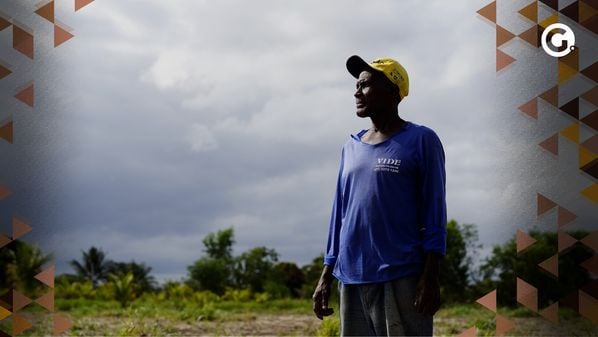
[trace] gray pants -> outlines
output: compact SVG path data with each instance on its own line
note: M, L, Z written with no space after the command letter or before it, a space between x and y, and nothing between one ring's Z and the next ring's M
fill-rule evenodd
M363 284L349 284L345 285L339 282L340 304L341 336L432 336L433 330L433 316L427 316L417 313L414 306L415 291L420 275L413 275L385 283Z

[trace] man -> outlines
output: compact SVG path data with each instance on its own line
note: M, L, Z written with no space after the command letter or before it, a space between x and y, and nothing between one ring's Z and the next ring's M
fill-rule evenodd
M397 61L387 58L378 59L369 64L357 56L351 56L346 63L348 71L357 79L355 97L358 117L371 119L371 128L352 135L343 148L334 204L331 217L325 263L322 274L313 296L314 312L319 319L334 312L328 305L333 277L339 279L341 335L403 335L432 336L432 316L440 307L439 282L439 259L446 254L446 217L444 151L440 140L431 129L402 119L398 114L398 105L409 93L409 81L407 72Z

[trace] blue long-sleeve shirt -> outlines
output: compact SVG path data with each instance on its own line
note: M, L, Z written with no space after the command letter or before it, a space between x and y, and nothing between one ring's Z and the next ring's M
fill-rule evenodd
M333 275L345 284L385 282L423 271L426 253L433 252L446 255L446 219L444 151L438 136L430 129L407 121L403 128L386 141L376 144L367 144L360 140L366 129L351 137L343 147L335 196L330 223L325 264L334 266Z

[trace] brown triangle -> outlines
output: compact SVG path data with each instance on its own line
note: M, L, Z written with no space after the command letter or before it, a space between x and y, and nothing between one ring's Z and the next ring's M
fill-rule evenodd
M0 64L0 79L2 79L6 77L12 73L12 71L8 68Z
M577 97L572 100L566 103L562 106L561 105L560 110L575 118L575 119L579 119L579 98Z
M495 335L497 336L501 336L507 332L514 328L514 323L506 318L498 314L496 316L496 326Z
M54 288L54 267L53 265L34 276L38 280L52 288Z
M75 11L77 11L86 6L95 0L75 0Z
M580 119L580 121L584 123L586 125L598 131L598 110L596 110L594 111L588 115Z
M582 262L580 265L581 266L589 271L594 275L598 275L598 256L594 255L594 256Z
M57 47L74 37L74 35L67 30L68 29L62 27L55 23L54 28L54 47Z
M596 179L598 179L598 158L595 158L588 163L580 167L581 170L588 174ZM580 147L580 156L587 152Z
M536 241L535 239L519 229L518 229L516 233L516 237L517 253L519 253L526 249L528 247L535 243Z
M594 15L588 19L581 22L580 22L582 26L589 30L595 34L598 34L598 15Z
M558 156L558 133L555 133L554 135L546 139L540 143L539 144L541 147L550 152Z
M567 249L577 242L577 240L565 232L561 231L558 231L558 252L560 253Z
M15 312L21 309L32 302L32 300L16 290L13 289L13 312Z
M598 322L598 302L596 299L582 291L579 291L579 311L580 315L586 318L592 322L592 323L597 324Z
M537 215L539 216L543 214L553 208L557 206L557 204L548 198L543 195L539 193L537 193Z
M11 195L12 192L8 188L6 185L0 185L0 200L2 200Z
M555 10L556 11L558 11L558 0L539 0L543 3L549 7Z
M0 234L0 248L4 247L5 246L11 242L13 241L8 237L2 234Z
M493 2L489 4L477 11L477 13L481 15L492 22L492 23L496 23L496 1L493 1Z
M538 21L538 5L537 1L533 1L533 2L520 10L518 12L522 15L535 23L539 22Z
M504 28L497 24L496 27L496 46L497 48L515 37L515 35Z
M592 153L594 154L598 154L598 134L595 134L581 143L581 146L588 150Z
M588 235L582 239L581 238L580 242L588 247L592 248L594 251L598 251L598 231L594 231Z
M558 313L558 302L556 302L543 309L539 312L542 317L555 324L558 324L559 320Z
M52 0L46 4L42 5L39 9L36 10L35 13L49 21L53 23L55 18L54 1Z
M591 66L584 68L586 69L581 70L581 73L585 76L591 79L595 82L598 82L598 62L594 62Z
M11 334L15 335L19 334L26 330L31 328L32 324L23 317L22 316L17 314L13 314L12 316L13 320L12 323L13 333Z
M594 8L590 5L583 1L579 1L579 22L587 21L587 20L592 18L593 17L598 14L598 10ZM598 1L594 1L594 2L598 4Z
M547 271L558 278L558 253L538 264L541 268Z
M512 57L503 52L498 49L496 49L496 72L500 71L501 70L515 61L516 60Z
M596 106L598 106L598 86L594 85L592 89L581 95L582 98L587 101L591 103Z
M537 48L541 45L539 42L541 37L539 32L538 25L534 25L529 29L520 34L519 35L520 38L525 41L529 44Z
M9 27L12 24L9 18L3 17L0 13L0 31L4 30L4 29Z
M480 304L495 313L496 313L496 289L481 297L475 301Z
M32 107L34 106L34 86L35 85L31 84L26 87L17 93L14 97L29 106Z
M33 229L29 226L28 226L25 222L18 218L13 216L12 223L12 239L15 240L25 234L31 231Z
M462 332L458 335L455 337L476 337L477 331L475 326L474 326Z
M23 28L13 23L13 48L31 59L35 58L34 57L34 39L33 34L29 33Z
M10 289L10 290L6 292L1 296L0 297L0 306L1 306L6 309L11 310L12 310L12 289Z
M558 107L558 93L559 93L558 89L558 85L557 85L543 93L538 97L540 97L549 103L556 107Z
M580 0L584 3L598 11L598 1L596 0Z
M580 71L579 70L579 50L580 49L576 48L568 54L567 55L560 58L559 57L559 62L563 62L564 63L571 68L576 72Z
M579 4L577 0L570 5L560 10L560 14L561 13L568 17L577 22L579 22Z
M538 117L537 99L535 96L533 99L526 103L520 106L518 109L527 115L535 119L539 118Z
M578 217L573 213L565 208L559 205L558 210L558 219L557 224L558 222L558 228L560 228L570 223Z
M48 310L48 311L53 312L54 310L54 291L52 288L49 292L36 299L35 302L39 304Z
M72 322L62 315L56 314L54 316L54 335L58 335L67 330L73 326Z
M9 119L2 122L0 126L0 138L4 139L6 141L11 144L13 143L13 123L12 118L9 118Z

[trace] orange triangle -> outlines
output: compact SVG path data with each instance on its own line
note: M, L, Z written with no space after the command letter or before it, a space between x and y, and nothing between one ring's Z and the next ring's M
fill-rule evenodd
M13 293L13 312L15 312L21 309L32 302L30 298L27 297L21 293L13 289L12 291Z
M477 331L475 326L472 327L462 332L458 335L455 337L476 337Z
M595 251L598 251L598 231L594 231L579 241L583 244L591 248Z
M551 274L557 277L558 277L558 253L538 264L540 267L547 271Z
M558 84L540 95L539 97L556 107L558 107Z
M536 240L535 239L519 229L518 229L516 233L516 237L517 253L519 253L536 242Z
M0 64L0 79L2 79L6 77L12 73L12 71L8 68Z
M543 309L539 312L541 316L550 321L553 323L558 324L559 319L558 314L558 302L556 302L551 305Z
M37 279L43 283L51 287L52 288L54 288L54 265L50 266L50 267L34 276Z
M13 23L13 48L31 59L35 58L34 57L34 39L33 34L30 33L23 28Z
M12 312L1 306L0 307L0 321L4 319L12 314Z
M546 150L558 156L558 133L555 133L554 135L539 143L540 146Z
M2 125L0 127L0 138L4 139L6 141L11 144L13 143L13 123L12 118L8 118L10 119L4 121Z
M31 107L35 106L34 105L34 85L30 84L15 95L14 97Z
M61 315L55 314L54 317L54 335L58 335L67 330L73 326L72 322L63 316Z
M571 246L577 242L577 240L565 232L559 230L558 235L558 252L560 253Z
M0 248L4 247L5 246L11 242L13 241L8 237L2 234L0 234Z
M49 292L36 299L35 302L39 304L48 310L48 311L53 312L54 310L54 291L52 288Z
M493 2L489 4L477 11L477 13L481 15L492 22L492 23L496 23L496 1L493 1Z
M67 30L68 29L62 27L55 23L54 28L54 46L55 48L74 37L74 35Z
M580 290L579 291L579 311L580 315L588 319L595 324L598 323L598 301L591 296Z
M10 195L11 195L11 192L6 185L0 185L0 200L4 199Z
M589 164L598 158L598 155L597 155L592 152L581 146L579 148L579 168L582 168L588 164Z
M516 60L512 57L503 52L498 49L496 49L496 72L500 71L501 70L515 61Z
M558 227L560 228L568 224L577 218L577 216L576 215L565 208L559 205L558 210Z
M505 333L514 328L514 323L511 321L502 316L497 314L496 317L496 326L495 335L497 336L501 336Z
M581 266L589 271L594 275L598 275L598 256L595 255L590 258L582 262L580 265Z
M561 130L560 133L562 136L574 142L575 143L579 144L579 125L578 123L574 123L569 126Z
M559 60L558 65L558 84L560 85L575 76L578 72L579 71L575 69L566 64L566 63Z
M75 0L75 11L77 11L86 6L95 0Z
M521 39L525 41L534 47L538 48L539 46L538 25L534 25L529 29L518 35Z
M23 317L17 314L13 314L12 328L13 330L13 336L21 333L26 330L31 328L32 324Z
M497 24L496 27L496 47L498 47L509 41L515 37L515 35L504 28Z
M535 23L537 23L538 19L538 5L537 1L533 1L533 2L520 10L518 12L525 17Z
M526 103L522 105L518 108L520 111L533 118L535 119L539 118L538 117L537 98L535 96L533 99Z
M495 313L496 313L496 290L494 290L480 298L475 301L480 304Z
M35 12L35 13L49 21L53 23L55 18L54 1L52 0L47 3L47 4L43 5L38 9Z
M31 231L33 229L24 222L16 217L13 216L12 223L12 239L15 240L25 234Z
M595 183L581 191L581 194L588 199L593 202L597 204L598 204L598 184Z
M539 23L539 25L545 29L550 25L556 23L558 23L558 13L548 17Z

